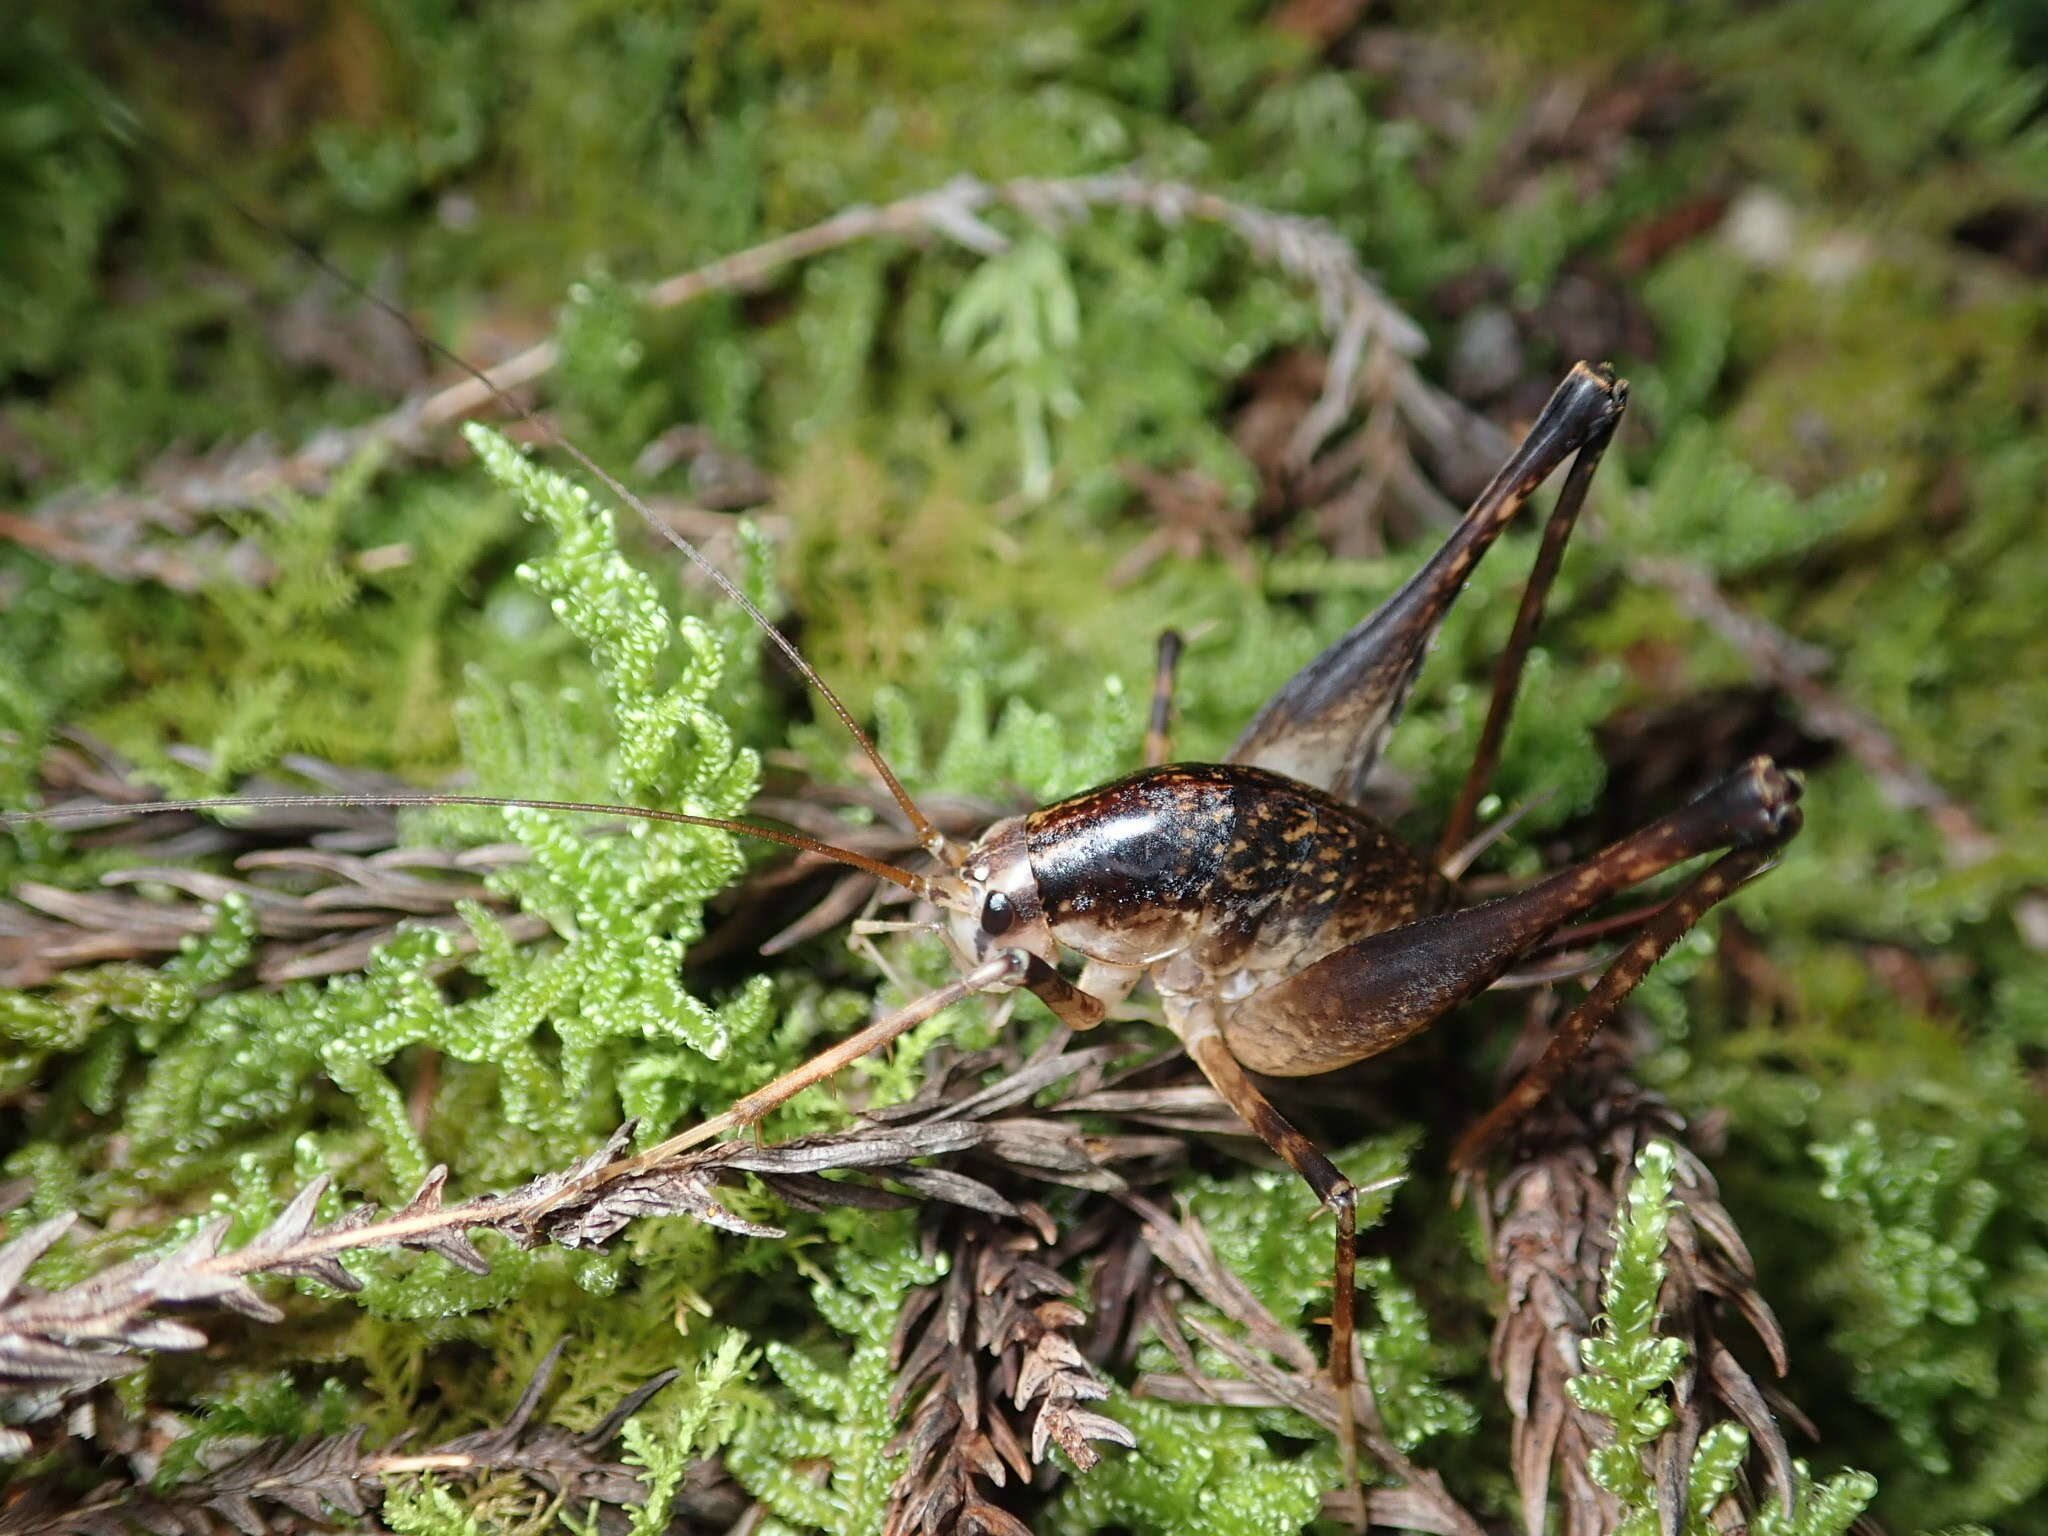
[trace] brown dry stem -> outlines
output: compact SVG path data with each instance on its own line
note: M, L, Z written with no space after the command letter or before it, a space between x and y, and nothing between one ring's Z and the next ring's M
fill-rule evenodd
M508 1193L444 1204L445 1169L436 1169L404 1208L388 1215L364 1205L326 1222L316 1220L330 1181L316 1178L252 1241L223 1252L230 1217L217 1216L174 1252L133 1258L67 1286L43 1292L22 1286L27 1271L75 1224L74 1214L36 1223L0 1249L0 1389L35 1412L51 1409L67 1395L134 1370L150 1352L202 1348L205 1334L173 1314L200 1307L221 1308L270 1324L284 1314L250 1284L258 1276L313 1279L347 1292L362 1288L342 1257L374 1250L423 1249L477 1274L490 1267L472 1234L492 1232L520 1247L603 1247L635 1219L684 1214L745 1236L781 1236L779 1229L745 1219L717 1199L718 1186L750 1173L785 1204L810 1211L836 1204L888 1209L927 1199L1016 1220L1019 1207L984 1180L929 1162L969 1152L1031 1177L1108 1191L1122 1186L1111 1162L1158 1158L1171 1144L1158 1136L1085 1134L1074 1121L1124 1048L1110 1044L1063 1052L1058 1041L988 1088L974 1086L987 1057L937 1072L916 1101L877 1113L855 1129L765 1146L743 1137L646 1164L629 1151L635 1127L627 1123L590 1156ZM1064 1099L1051 1110L1027 1107L1038 1094L1064 1084ZM828 1179L827 1173L858 1173L864 1180Z
M801 261L869 239L943 238L988 256L1006 250L1010 241L983 216L1004 207L1048 228L1070 222L1101 208L1135 209L1170 227L1190 220L1221 225L1241 237L1256 260L1275 266L1311 288L1334 343L1320 398L1292 433L1287 454L1302 468L1360 404L1359 381L1371 380L1376 394L1367 404L1399 411L1412 431L1445 456L1471 449L1468 421L1419 376L1411 362L1427 345L1422 332L1370 279L1349 243L1325 222L1257 207L1176 182L1117 173L1064 179L1024 178L995 184L967 176L885 205L858 205L806 228L653 284L643 296L649 310L672 309L709 295L754 290ZM245 444L196 464L163 467L148 488L105 495L59 495L38 505L29 518L8 515L0 535L32 546L51 559L89 566L117 579L158 581L184 591L206 583L214 560L170 558L141 542L152 525L188 533L206 515L261 504L282 493L315 494L343 467L367 452L415 458L433 451L441 429L546 376L560 359L557 344L546 340L488 370L489 385L471 378L405 403L359 427L326 430L295 452L277 452L260 443ZM263 572L247 568L241 579L262 580Z
M1243 1280L1224 1265L1192 1215L1177 1221L1156 1205L1135 1195L1123 1200L1142 1221L1151 1251L1173 1275L1242 1330L1241 1337L1191 1316L1169 1314L1160 1336L1182 1362L1182 1374L1152 1373L1140 1378L1136 1391L1171 1401L1290 1407L1334 1433L1339 1421L1339 1399L1307 1340L1280 1323ZM1402 1450L1385 1424L1363 1358L1353 1359L1354 1418L1360 1443L1397 1486L1363 1489L1364 1510L1357 1508L1358 1492L1347 1490L1325 1496L1325 1513L1333 1518L1453 1536L1482 1536L1483 1526L1447 1490L1439 1473L1419 1466ZM1182 1328L1239 1370L1242 1380L1221 1380L1198 1375L1192 1353L1173 1335Z
M1029 1528L1002 1499L1003 1492L1028 1485L1056 1443L1077 1470L1086 1472L1099 1460L1094 1441L1132 1447L1136 1440L1122 1424L1083 1405L1108 1396L1108 1384L1083 1353L1075 1336L1088 1317L1072 1300L1076 1287L1051 1263L1055 1230L1044 1210L1025 1202L1014 1220L975 1214L946 1219L936 1238L952 1259L946 1278L915 1293L900 1318L892 1355L899 1379L890 1404L897 1414L916 1404L898 1445L910 1462L893 1491L886 1536L1029 1536Z
M1582 1058L1565 1090L1553 1095L1524 1121L1509 1147L1510 1172L1488 1193L1493 1268L1506 1294L1492 1344L1492 1365L1514 1419L1513 1463L1526 1531L1544 1532L1555 1479L1564 1536L1610 1536L1623 1511L1588 1473L1590 1453L1608 1440L1605 1421L1578 1408L1566 1390L1598 1312L1601 1280L1613 1256L1613 1234L1639 1151L1652 1140L1667 1140L1678 1150L1674 1207L1668 1225L1667 1277L1660 1300L1663 1331L1686 1341L1689 1361L1675 1385L1678 1419L1664 1439L1657 1483L1664 1530L1680 1529L1693 1453L1711 1424L1730 1417L1744 1426L1788 1515L1795 1482L1790 1451L1773 1406L1800 1422L1794 1409L1758 1384L1729 1348L1723 1334L1732 1318L1742 1319L1781 1378L1789 1367L1785 1338L1758 1287L1754 1263L1705 1163L1684 1144L1684 1122L1667 1102L1628 1077L1626 1048L1608 1038Z
M80 1496L51 1476L14 1488L0 1514L0 1536L185 1536L225 1529L257 1536L283 1529L331 1529L339 1517L355 1525L366 1520L395 1481L424 1475L460 1481L506 1476L570 1511L642 1504L647 1489L634 1469L604 1454L626 1421L678 1375L665 1371L624 1397L598 1426L579 1434L534 1419L564 1349L559 1343L543 1360L505 1422L425 1447L409 1446L402 1437L378 1447L366 1446L367 1430L359 1425L339 1435L294 1441L229 1436L209 1442L193 1475L164 1488L151 1488L145 1479L112 1478ZM708 1463L678 1492L678 1511L729 1521L739 1502Z

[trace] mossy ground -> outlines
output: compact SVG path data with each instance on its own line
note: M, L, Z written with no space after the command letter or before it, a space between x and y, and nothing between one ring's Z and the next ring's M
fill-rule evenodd
M1807 832L1772 876L1736 902L1754 965L1690 940L1656 975L1646 1071L1682 1108L1725 1126L1714 1162L1796 1346L1789 1390L1823 1431L1812 1459L1876 1474L1877 1513L1900 1529L1977 1520L2048 1532L2048 964L2022 919L2048 882L2047 42L2029 7L1955 1L1396 9L1305 37L1315 6L702 4L120 6L90 27L46 6L0 55L0 435L8 500L132 483L171 456L258 434L294 444L416 384L422 366L367 306L310 280L215 190L109 135L111 101L229 189L474 356L562 334L546 403L600 459L629 465L649 438L679 421L773 475L777 599L914 788L1051 795L1135 762L1151 635L1173 623L1196 636L1184 669L1182 751L1210 757L1314 645L1344 628L1420 556L1400 541L1383 560L1337 560L1298 525L1247 549L1165 558L1118 591L1099 579L1149 532L1125 469L1201 470L1247 505L1253 470L1229 442L1252 369L1283 349L1318 341L1309 297L1219 233L1104 214L990 260L944 245L872 244L819 260L746 297L641 315L633 285L957 175L1078 175L1130 165L1332 222L1430 333L1434 379L1477 307L1510 321L1514 386L1540 388L1579 350L1606 352L1634 380L1636 406L1574 552L1499 782L1506 803L1551 794L1497 867L1527 871L1536 847L1640 780L1612 769L1643 711L1703 730L1749 663L1664 594L1630 582L1634 554L1674 555L1830 658L1824 683L1971 811L1989 851L1960 861L1925 814L1891 802L1857 759L1826 754L1811 776ZM447 462L356 467L326 491L243 509L228 521L274 563L276 580L191 591L116 580L0 544L0 800L17 805L63 726L112 741L179 788L213 786L301 751L430 782L464 765L499 790L744 804L758 751L845 772L846 744L762 670L758 645L659 552L628 534L647 581L622 600L603 529L557 519L551 544L450 440ZM538 818L519 897L577 936L537 956L485 935L471 996L423 986L427 956L393 947L370 973L278 994L240 989L246 937L225 910L216 936L160 977L117 965L0 1007L8 1171L38 1180L33 1209L124 1215L130 1246L221 1201L252 1221L320 1167L392 1198L428 1157L467 1189L520 1178L588 1148L627 1108L672 1122L716 1106L844 1024L875 984L834 942L697 1002L650 981L738 856L700 837L636 839L631 860L580 859L574 837ZM788 1244L740 1243L684 1222L654 1224L605 1259L511 1256L476 1282L408 1257L371 1265L367 1303L307 1302L235 1366L166 1364L126 1390L170 1402L236 1404L219 1422L316 1429L347 1414L385 1433L501 1414L528 1368L565 1331L572 1349L557 1413L592 1420L637 1381L684 1364L724 1407L679 1409L669 1445L730 1443L734 1466L794 1519L861 1530L885 1484L878 1438L846 1437L887 1391L861 1323L910 1279L908 1222L806 1218ZM1428 1316L1424 1456L1504 1510L1484 1283L1435 1175L1458 1119L1428 1125L1385 1248ZM1475 585L1419 690L1394 765L1413 781L1414 832L1427 836L1475 733L1527 542L1514 539ZM1143 1407L1152 1456L1207 1444L1201 1464L1296 1507L1280 1445L1216 1411ZM1166 1527L1201 1495L1116 1473L1058 1506L1073 1527ZM1417 1093L1446 1075L1476 1104L1513 1008L1483 1008L1417 1048ZM0 871L82 885L106 865L35 832L0 849ZM448 1060L431 1130L409 1142L402 1095L437 1042ZM788 1459L836 1447L830 1499L787 1472ZM777 1347L742 1385L722 1328ZM315 1410L279 1396L278 1376L335 1383ZM214 754L210 786L166 763L173 744ZM1283 1292L1292 1259L1247 1248L1243 1263ZM874 1092L914 1080L915 1049L869 1074ZM1662 807L1611 800L1600 826L1638 822Z

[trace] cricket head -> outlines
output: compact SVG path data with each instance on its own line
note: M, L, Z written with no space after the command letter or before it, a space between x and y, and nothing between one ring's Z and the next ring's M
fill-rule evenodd
M1047 922L1027 850L1025 817L1013 816L996 823L970 847L949 880L956 888L948 904L950 937L963 956L979 961L999 950L1022 950L1056 967L1060 951Z

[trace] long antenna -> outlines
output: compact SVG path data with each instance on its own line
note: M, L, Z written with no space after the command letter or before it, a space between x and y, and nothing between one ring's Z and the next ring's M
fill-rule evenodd
M882 861L799 834L737 821L656 809L576 801L532 800L425 792L373 794L301 794L211 798L0 813L0 829L37 824L113 820L129 816L173 812L210 812L222 809L294 809L372 807L470 806L600 814L710 828L774 842L824 856L893 883L919 897L944 903L930 881Z
M944 836L922 812L853 715L822 677L744 592L688 540L655 515L638 496L540 414L501 389L488 373L419 327L396 304L368 288L288 230L270 223L243 203L215 176L169 147L123 107L106 104L118 135L209 188L231 211L267 237L282 241L312 266L404 327L433 353L475 379L496 402L523 420L600 482L621 503L631 508L649 528L686 556L765 633L787 661L823 697L881 777L928 853L943 859L949 846Z

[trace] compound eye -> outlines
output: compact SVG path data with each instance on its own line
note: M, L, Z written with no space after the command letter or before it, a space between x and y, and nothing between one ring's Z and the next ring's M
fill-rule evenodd
M996 892L989 895L982 910L981 925L984 932L992 937L999 937L1010 929L1016 921L1016 910L1009 898L1003 892Z

